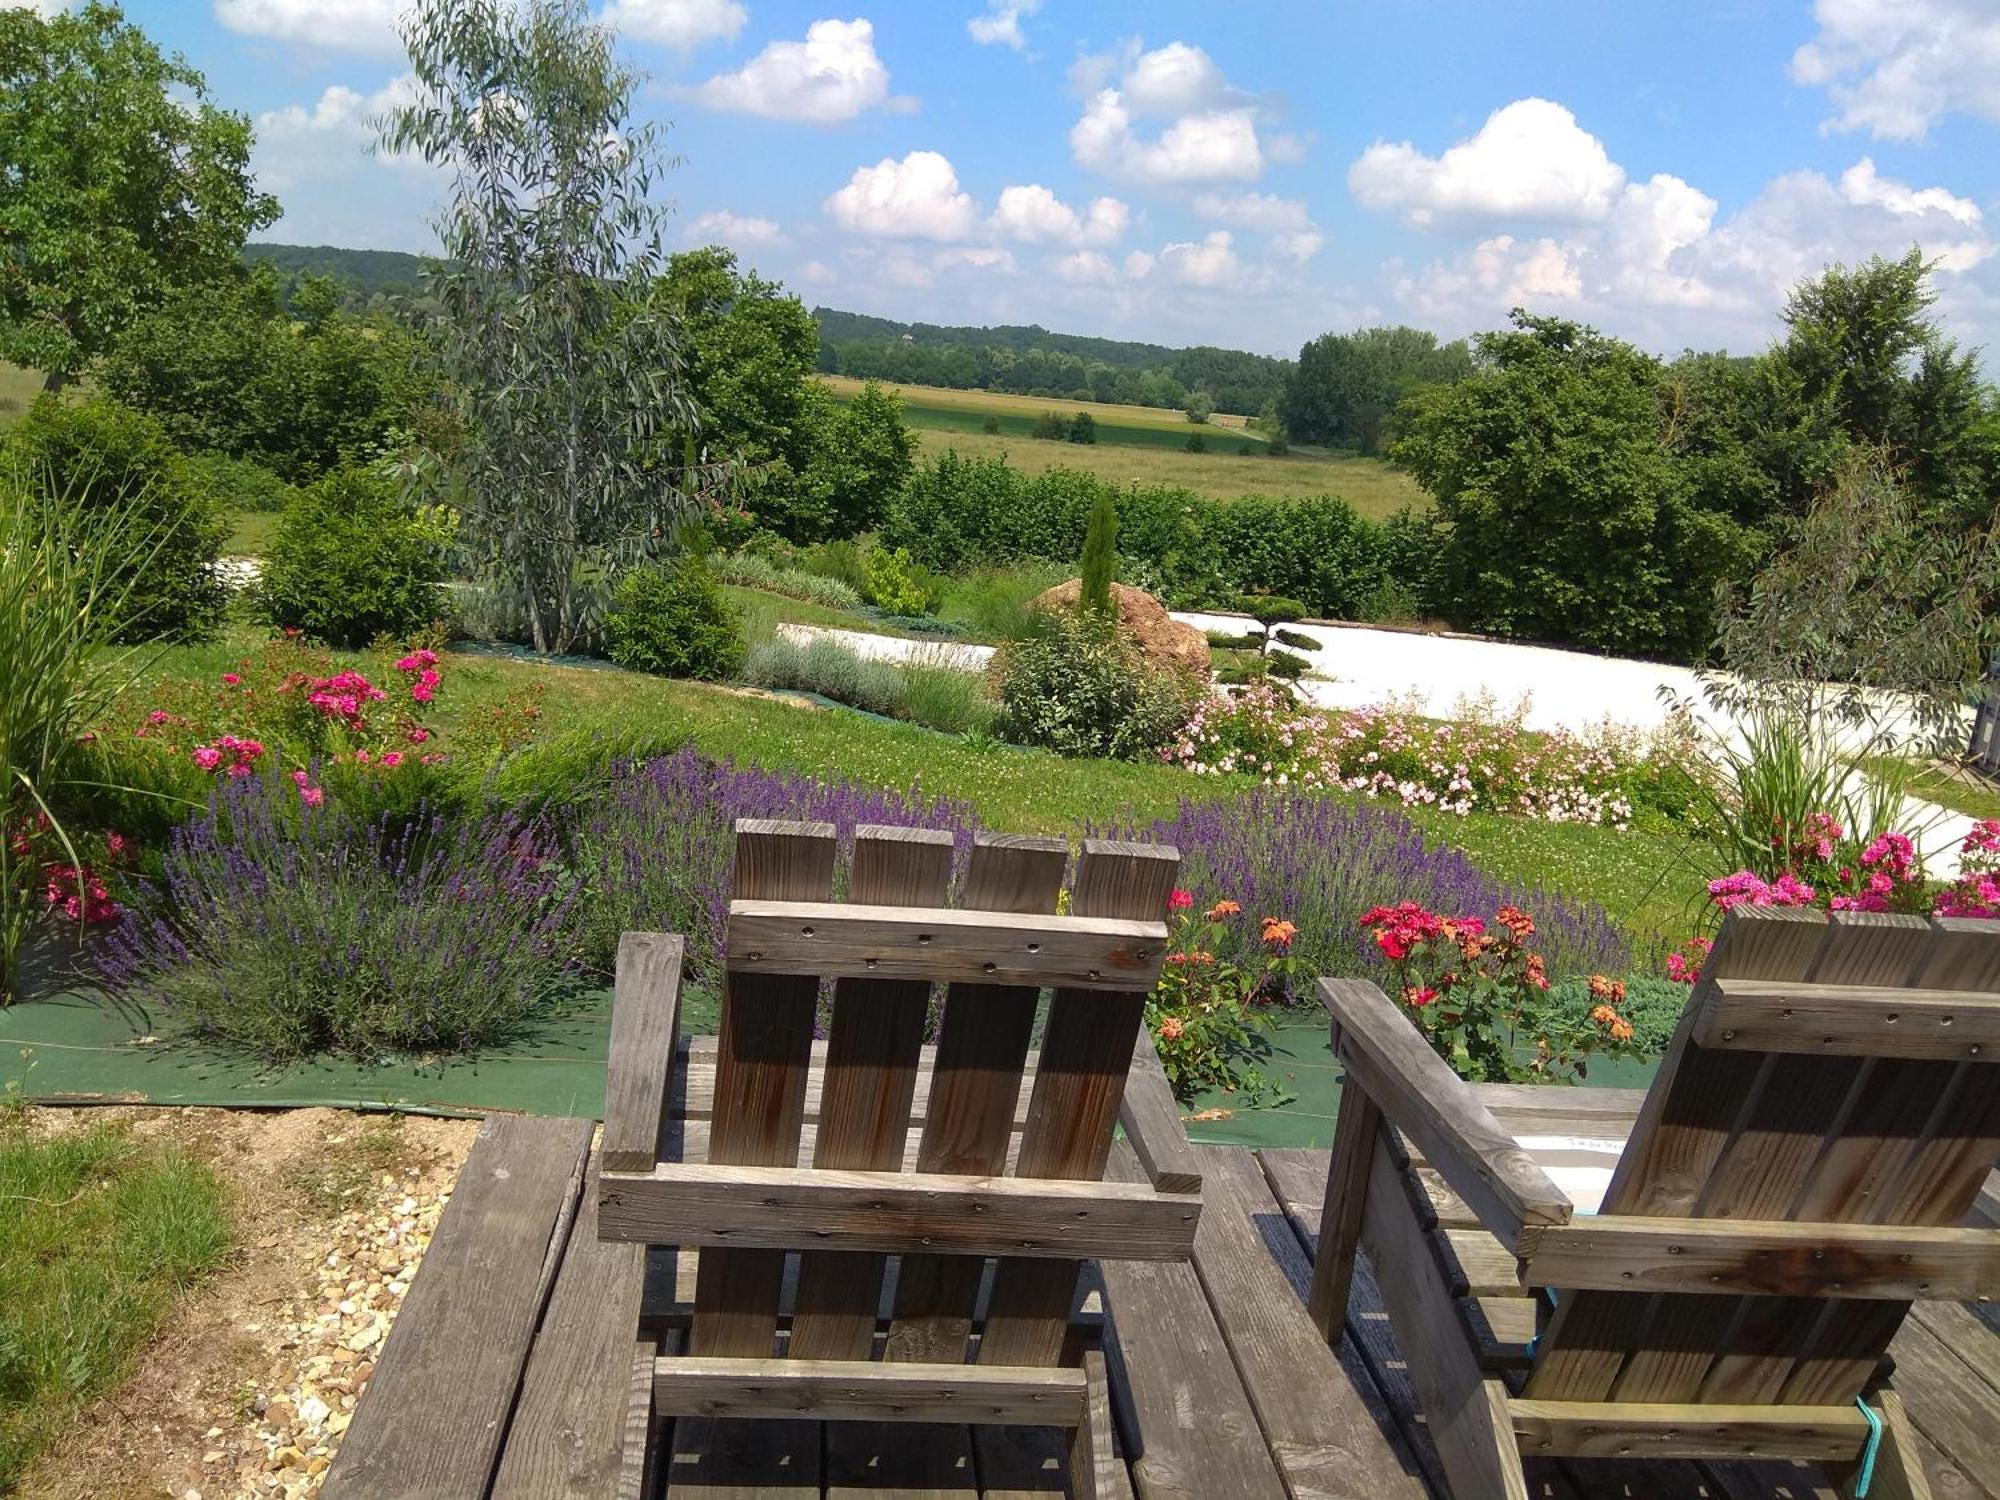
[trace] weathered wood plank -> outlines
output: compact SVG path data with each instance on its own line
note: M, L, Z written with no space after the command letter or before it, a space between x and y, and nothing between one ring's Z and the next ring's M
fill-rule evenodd
M1320 980L1318 993L1334 1019L1338 1051L1354 1079L1392 1125L1406 1133L1431 1167L1445 1178L1508 1249L1520 1255L1531 1251L1535 1235L1543 1226L1568 1222L1572 1211L1566 1198L1379 989L1368 981Z
M1383 1121L1379 1107L1365 1089L1350 1077L1341 1094L1317 1237L1310 1307L1312 1319L1327 1343L1338 1342L1344 1327L1353 1278L1354 1260L1360 1246L1360 1224L1374 1149Z
M321 1493L337 1500L479 1500L487 1491L542 1307L537 1293L553 1237L575 1200L593 1127L584 1120L497 1116L483 1122L421 1269L415 1278ZM629 1351L629 1332L619 1342Z
M816 1248L889 1253L926 1249L972 1254L1045 1257L1172 1258L1188 1255L1200 1213L1199 1199L1158 1192L1149 1185L922 1174L667 1164L644 1176L607 1174L602 1179L599 1224L605 1238L684 1246L741 1246L755 1249Z
M644 1271L644 1246L603 1242L596 1235L594 1181L587 1181L539 1332L530 1351L492 1493L495 1500L555 1500L559 1497L599 1500L614 1490L623 1467L632 1370L632 1337L638 1326Z
M1026 1423L1071 1426L1080 1418L1085 1394L1084 1373L1068 1368L1029 1369L991 1365L938 1365L837 1360L749 1359L683 1355L656 1360L654 1380L655 1410L663 1414L715 1417L809 1417L821 1419L986 1424Z
M972 983L1149 992L1157 982L1168 934L1164 922L1035 915L1026 916L939 907L912 918L889 904L760 902L739 899L731 903L728 921L728 962L731 973L798 974L936 983Z
M653 1362L665 1345L663 1340L648 1332L635 1340L630 1353L619 1467L612 1493L616 1500L652 1500L658 1485L660 1445L664 1424L656 1420L652 1409L651 1380ZM668 1336L678 1348L681 1334L677 1331Z
M2000 1415L1995 1393L1924 1322L1906 1319L1890 1348L1896 1360L1895 1384L1917 1429L1950 1456L1955 1466L1988 1495L2000 1496Z
M713 1114L706 1158L717 1165L792 1166L797 1160L817 983L800 976L730 975L724 981ZM690 1349L694 1353L757 1357L773 1352L783 1257L781 1252L724 1250L701 1255ZM733 889L740 898L817 901L831 895L835 848L832 825L739 819Z
M1769 1405L1720 1405L1516 1400L1508 1403L1508 1417L1522 1453L1553 1457L1639 1457L1662 1458L1720 1457L1825 1460L1851 1460L1865 1444L1870 1431L1867 1419L1856 1407L1777 1407Z
M1095 1180L1102 1176L1143 1012L1144 996L1064 989L1053 995L1017 1171L1021 1177ZM1077 1269L1075 1262L1010 1258L1000 1261L980 1348L981 1361L1033 1365L1053 1363L1060 1357L1075 1294ZM1178 850L1156 845L1088 839L1078 865L1070 908L1078 916L1160 920L1180 865Z
M1083 1353L1081 1370L1087 1383L1079 1424L1071 1431L1070 1450L1071 1493L1075 1500L1118 1500L1120 1489L1113 1476L1121 1466L1113 1447L1113 1428L1106 1359L1101 1349L1089 1349Z
M1189 1141L1173 1093L1151 1037L1142 1029L1138 1037L1119 1113L1120 1126L1154 1187L1163 1192L1199 1194L1202 1189L1201 1154Z
M1424 1500L1428 1493L1384 1403L1354 1348L1330 1349L1303 1303L1313 1268L1249 1152L1233 1148L1206 1149L1205 1211L1195 1244L1194 1266L1291 1500L1332 1500L1361 1495L1373 1500Z
M614 1171L648 1171L657 1161L666 1118L668 1081L675 1060L679 1000L685 943L679 935L628 931L621 936L617 955L612 1022L607 1061L605 1123L599 1156L606 1167Z
M2000 996L1975 991L1934 989L1877 989L1838 984L1724 979L1709 989L1693 1029L1693 1040L1707 1048L1917 1060L1988 1061L2000 1054Z

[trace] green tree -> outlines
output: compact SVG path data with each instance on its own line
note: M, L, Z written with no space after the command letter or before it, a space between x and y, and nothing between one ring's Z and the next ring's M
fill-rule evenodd
M660 209L648 197L659 162L655 132L630 117L636 76L614 59L612 33L590 22L582 0L422 0L404 23L416 94L383 121L382 145L448 168L452 175L446 208L437 221L444 256L427 285L440 310L431 323L438 363L452 401L453 443L435 445L413 473L434 483L448 475L475 565L488 580L516 591L537 651L566 652L598 634L611 580L657 548L717 474L689 459L698 412L682 371L679 330L649 302L649 284L659 264Z
M1109 615L1112 609L1111 588L1115 573L1118 515L1112 491L1101 490L1090 509L1080 563L1081 579L1079 601L1083 609L1102 615Z
M1452 531L1443 565L1443 605L1453 624L1498 634L1567 641L1612 651L1691 656L1708 647L1716 583L1748 566L1760 539L1697 490L1663 435L1665 373L1659 360L1590 328L1516 311L1513 329L1478 337L1479 370L1463 382L1421 388L1401 408L1402 434L1390 452L1428 489Z
M1471 353L1462 341L1440 345L1434 333L1400 326L1368 328L1349 334L1325 334L1306 343L1286 380L1276 410L1286 433L1294 440L1376 453L1383 445L1385 420L1405 396L1422 385L1452 383L1472 373Z
M871 380L853 399L822 411L807 470L807 488L823 498L831 535L843 537L874 529L915 468L916 436L903 418L901 398Z
M247 165L253 136L247 118L209 104L204 77L177 55L166 55L114 6L93 1L79 10L44 18L33 8L0 8L0 246L0 356L45 372L46 390L57 390L115 339L135 315L159 303L175 287L211 280L234 270L246 236L278 218L276 199L256 191Z
M1092 414L1086 411L1079 411L1072 417L1068 430L1068 442L1090 445L1097 443L1097 424Z

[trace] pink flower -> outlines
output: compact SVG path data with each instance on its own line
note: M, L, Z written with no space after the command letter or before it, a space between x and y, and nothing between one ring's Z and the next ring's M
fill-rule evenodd
M324 792L322 788L314 786L301 788L301 796L304 803L310 806L320 806L324 800Z
M407 733L408 742L413 745L422 745L430 738L430 731L423 727L412 725Z
M147 715L148 723L154 725L161 725L172 721L174 717L169 711L155 709Z
M222 752L213 746L201 746L192 751L192 758L199 768L207 772L214 772L222 762Z
M238 686L242 680L241 675L233 672L224 672L221 677L221 681L227 686Z
M1176 888L1171 891L1167 901L1168 910L1174 911L1183 910L1192 908L1195 903L1193 895L1185 889Z
M380 756L380 763L384 768L394 769L402 763L404 757L401 751L387 751Z

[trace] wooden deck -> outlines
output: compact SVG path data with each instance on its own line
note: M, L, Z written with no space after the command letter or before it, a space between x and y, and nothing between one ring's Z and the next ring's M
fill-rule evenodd
M656 1347L673 1348L691 1287L672 1255L596 1240L587 1122L500 1117L487 1122L327 1482L333 1500L387 1497L804 1497L1026 1500L1063 1493L1062 1443L1050 1430L893 1427L809 1422L705 1424L703 1433L624 1430L632 1381L648 1377ZM1444 1495L1425 1428L1374 1286L1396 1268L1362 1266L1349 1335L1336 1353L1317 1340L1304 1311L1327 1159L1324 1151L1203 1150L1205 1208L1192 1264L1103 1263L1078 1321L1103 1320L1120 1452L1136 1500L1413 1500ZM1898 1385L1920 1432L1936 1497L2000 1497L2000 1318L1992 1310L1931 1303L1910 1319L1894 1346ZM1801 1465L1552 1461L1530 1469L1536 1495L1553 1500L1833 1500L1835 1491ZM1517 1348L1532 1320L1503 1252L1463 1224L1446 1196L1433 1237L1478 1304L1496 1359ZM1622 1136L1640 1096L1612 1090L1498 1090L1487 1101L1515 1132ZM1135 1179L1139 1166L1121 1144L1110 1175Z

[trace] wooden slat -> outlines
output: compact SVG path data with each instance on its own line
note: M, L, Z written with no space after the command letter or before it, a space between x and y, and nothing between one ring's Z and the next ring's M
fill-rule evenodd
M943 983L978 983L1149 992L1157 982L1168 934L1163 922L993 913L939 907L910 917L889 904L760 902L739 899L731 903L728 920L728 969L735 974L794 974Z
M849 977L836 985L813 1168L871 1171L897 1171L903 1157L929 999L929 984L910 978ZM816 1251L803 1257L789 1353L804 1359L865 1359L871 1348L885 1265L880 1255ZM873 913L915 906L940 907L949 896L953 837L941 830L866 826L856 829L849 894ZM732 920L732 963L739 943L756 944L755 936L735 932ZM817 932L828 924L817 918L804 925ZM791 1245L820 1242L792 1236Z
M689 1355L659 1359L655 1364L654 1405L661 1414L759 1418L784 1417L902 1422L1075 1424L1081 1417L1085 1393L1084 1372L1072 1369L784 1359L742 1359Z
M1522 1453L1549 1456L1684 1458L1688 1457L1793 1458L1819 1461L1852 1459L1864 1445L1871 1431L1866 1417L1853 1405L1833 1407L1566 1402L1519 1400L1508 1403L1508 1417Z
M1930 1327L1913 1317L1903 1324L1890 1348L1896 1361L1895 1380L1918 1430L1951 1456L1953 1462L1985 1495L2000 1495L2000 1442L1994 1439L2000 1424L2000 1395L1968 1366L1955 1345L1949 1345Z
M1017 1172L1021 1177L1094 1180L1102 1176L1143 1012L1144 995L1058 989L1052 999ZM981 1361L1034 1365L1054 1363L1060 1356L1075 1292L1077 1267L1072 1261L1008 1259L999 1264L980 1350ZM1076 916L1160 920L1179 867L1178 850L1156 845L1088 840L1079 862L1070 908Z
M1515 1254L1528 1254L1541 1227L1569 1222L1572 1207L1564 1196L1377 986L1363 980L1320 980L1319 994L1335 1020L1338 1050L1353 1077L1391 1123L1408 1135L1430 1164L1470 1204L1488 1229Z
M1318 1232L1310 1313L1323 1338L1332 1343L1339 1341L1347 1316L1355 1259L1360 1243L1360 1226L1374 1150L1383 1123L1380 1109L1362 1086L1349 1077L1341 1094Z
M1474 1358L1449 1292L1433 1269L1424 1236L1384 1130L1378 1132L1361 1226L1362 1248L1378 1271L1380 1290L1439 1457L1457 1495L1529 1500L1526 1484L1507 1423L1505 1388L1483 1374Z
M679 1053L687 1075L686 1097L671 1104L670 1116L707 1123L712 1115L716 1066L714 1036L697 1036L689 1039ZM939 1048L926 1045L920 1052L911 1116L912 1127L927 1127L930 1121ZM815 1040L809 1053L809 1078L802 1119L806 1125L815 1125L819 1122L828 1043ZM1011 1117L1003 1121L1015 1135L1026 1125L1027 1101L1016 1078L1015 1088L1001 1107L1012 1110ZM952 986L952 991L1034 995L1034 991L1016 991L986 986ZM1023 1061L1031 1072L1038 1054L1028 1048ZM948 1163L942 1170L966 1170L965 1165L953 1166Z
M1812 1222L1598 1216L1546 1231L1526 1270L1534 1284L1573 1289L1646 1290L1858 1299L1914 1299L1986 1300L2000 1294L2000 1231Z
M1693 1030L1693 1039L1704 1047L1759 1051L1958 1061L2000 1059L2000 996L1952 989L1867 989L1849 985L1723 980L1709 989Z
M1072 1434L1070 1460L1071 1492L1073 1500L1118 1500L1120 1489L1113 1476L1121 1466L1114 1451L1111 1409L1106 1361L1101 1349L1085 1350L1081 1368L1087 1386L1080 1421Z
M601 1179L599 1229L606 1238L683 1246L740 1246L758 1249L811 1248L892 1253L931 1248L958 1253L1039 1257L1182 1258L1190 1253L1200 1200L1139 1185L926 1174L668 1164L645 1176L607 1174Z
M1293 1500L1324 1500L1338 1496L1367 1496L1371 1500L1425 1500L1427 1491L1399 1442L1385 1405L1354 1348L1330 1349L1303 1305L1312 1267L1259 1169L1246 1150L1209 1147L1202 1223L1196 1237L1194 1266L1268 1447Z
M633 1335L638 1326L644 1274L644 1246L603 1242L596 1235L594 1182L587 1182L541 1327L530 1352L492 1493L494 1500L600 1500L615 1489L624 1466L633 1354Z
M947 991L916 1164L919 1171L993 1176L1005 1169L1014 1122L1026 1122L1023 1081L1038 992L1029 988L959 984ZM897 1304L884 1355L888 1359L947 1362L965 1357L982 1265L964 1256L910 1255L903 1258L897 1285ZM1034 913L1055 911L1068 854L1064 841L983 833L976 835L963 898L967 909Z
M542 1308L537 1292L556 1231L576 1202L593 1127L588 1120L498 1116L483 1121L417 1278L412 1284L321 1493L336 1500L477 1499L486 1493Z
M618 1472L611 1493L615 1500L652 1500L657 1484L660 1455L656 1438L661 1426L654 1418L651 1389L652 1365L664 1346L662 1338L647 1332L634 1340L629 1357ZM668 1336L678 1344L679 1331Z
M678 1010L685 942L679 935L628 931L621 936L617 954L612 1023L607 1062L605 1121L599 1156L607 1169L624 1172L647 1171L657 1162L666 1108L666 1085L674 1063L678 1029Z
M1178 1105L1151 1037L1141 1028L1119 1112L1120 1125L1153 1186L1163 1192L1200 1194L1202 1187L1200 1153L1191 1145L1180 1119Z
M716 1104L707 1153L710 1163L785 1167L796 1164L817 984L799 976L730 975L725 980L717 1053ZM700 1257L691 1353L763 1358L773 1351L783 1255L772 1251L718 1251ZM817 901L831 895L835 845L832 825L739 819L733 889L740 898Z

